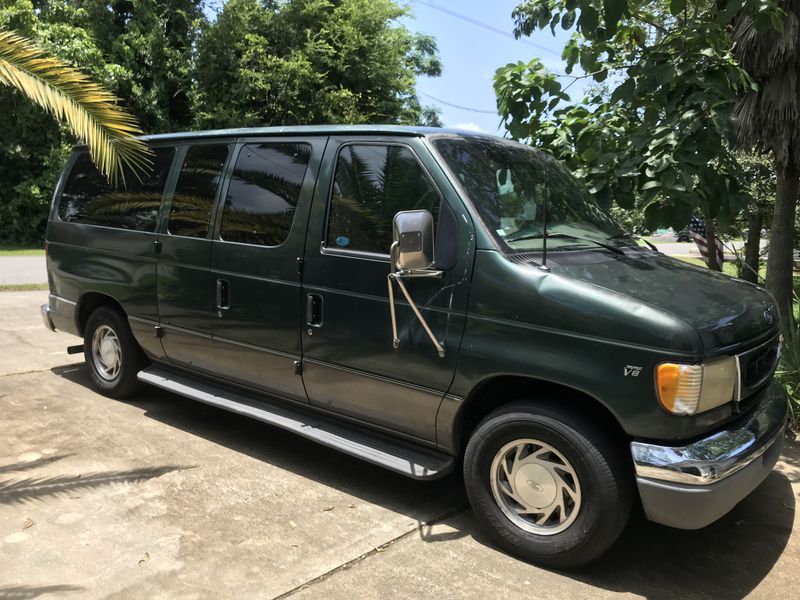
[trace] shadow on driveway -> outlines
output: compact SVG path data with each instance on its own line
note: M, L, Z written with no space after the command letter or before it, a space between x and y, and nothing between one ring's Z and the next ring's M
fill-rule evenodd
M795 499L790 478L774 470L762 484L727 515L707 528L696 531L683 531L656 525L645 520L640 511L633 516L623 536L607 555L595 563L578 571L560 572L563 576L611 591L633 593L650 599L673 598L743 598L763 580L781 556L791 535L795 512ZM463 514L468 506L459 474L455 474L434 482L421 482L409 479L329 449L269 425L153 388L126 402L141 409L147 417L291 472L416 519L419 538L426 542L441 542L468 536L489 547L496 548L478 528L471 516ZM57 375L90 388L85 367L72 366L52 369ZM432 520L456 527L457 533L435 534L423 520L430 520L431 497L440 516ZM800 464L800 453L795 445L789 445L784 452L785 461L793 473Z

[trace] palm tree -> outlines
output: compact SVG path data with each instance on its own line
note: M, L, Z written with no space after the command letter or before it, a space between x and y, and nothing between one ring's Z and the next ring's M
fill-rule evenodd
M770 246L767 269L766 284L777 300L784 323L788 323L788 317L791 304L795 215L800 185L800 61L800 1L788 0L781 4L786 14L782 31L758 31L751 17L740 17L734 29L734 50L736 58L758 85L758 89L747 92L737 104L737 135L741 146L772 154L777 175L776 201L770 234Z
M58 59L49 56L29 40L9 31L0 31L0 84L14 88L67 125L76 136L86 143L94 161L113 185L120 178L124 184L125 170L138 176L150 167L150 152L145 143L135 137L142 133L133 116L117 104L117 98L80 72Z

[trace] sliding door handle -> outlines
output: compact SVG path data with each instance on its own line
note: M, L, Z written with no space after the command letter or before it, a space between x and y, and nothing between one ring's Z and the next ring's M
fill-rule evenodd
M216 305L218 310L228 310L230 307L230 289L229 282L221 279L217 279L216 284Z
M312 327L321 327L323 323L323 299L321 295L317 294L307 294L306 301L306 324Z

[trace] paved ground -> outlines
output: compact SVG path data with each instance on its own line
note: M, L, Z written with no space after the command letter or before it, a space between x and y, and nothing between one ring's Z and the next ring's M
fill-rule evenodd
M531 598L535 599L592 598L796 598L800 573L800 529L796 507L800 491L800 450L792 446L762 486L725 518L701 532L681 532L634 520L618 546L603 560L583 571L561 573L538 568L502 554L476 529L456 476L430 485L407 480L261 424L152 389L127 402L112 401L89 391L85 368L63 350L78 339L44 330L37 311L47 292L0 293L0 496L0 599L145 598L323 598L327 600L362 598Z
M47 275L44 255L39 256L0 256L0 285L11 284L47 283Z

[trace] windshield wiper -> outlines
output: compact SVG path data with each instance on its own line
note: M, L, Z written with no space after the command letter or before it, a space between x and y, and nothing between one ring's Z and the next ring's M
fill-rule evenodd
M614 239L618 239L627 237L633 240L640 240L644 242L651 250L657 253L660 252L656 246L646 239L640 236L627 233L626 231L608 238L609 240Z
M583 237L561 232L552 232L545 235L539 233L533 234L529 234L518 237L505 240L508 243L519 241L535 239L562 238L568 238L593 243L616 254L625 255L624 251L617 247L591 238Z

